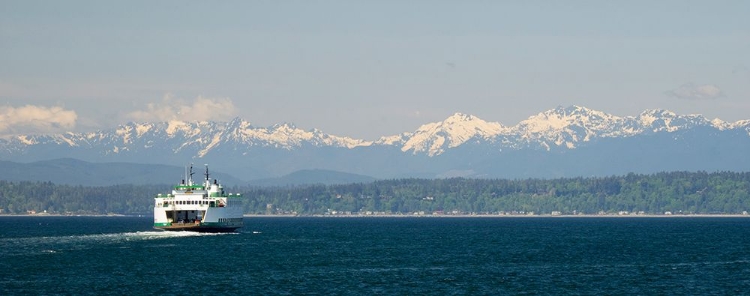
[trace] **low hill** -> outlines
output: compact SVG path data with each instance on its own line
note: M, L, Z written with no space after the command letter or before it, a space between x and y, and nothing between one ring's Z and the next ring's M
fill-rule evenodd
M21 163L6 161L0 161L0 165L3 169L0 180L13 181L49 181L56 184L81 185L88 186L103 186L121 184L133 184L137 185L154 184L175 184L184 179L185 171L184 167L152 164L124 163L115 162L107 163L94 163L68 158L25 163ZM209 171L211 179L216 179L228 186L245 184L244 182L230 175L213 171ZM198 180L202 179L203 167L196 167L194 178Z

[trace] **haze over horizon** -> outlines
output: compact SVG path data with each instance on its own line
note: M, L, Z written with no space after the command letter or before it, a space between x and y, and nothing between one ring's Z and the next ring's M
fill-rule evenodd
M5 1L0 8L0 134L84 131L111 127L128 121L201 120L229 120L237 115L260 127L289 121L304 129L318 128L330 134L373 140L380 136L397 134L460 112L511 126L531 115L560 106L579 105L620 116L636 115L645 109L666 109L682 114L698 114L731 122L750 118L750 20L745 15L750 9L750 1L635 1L624 3L577 1L559 2L425 1L313 1L200 2L196 1L124 2L75 1Z

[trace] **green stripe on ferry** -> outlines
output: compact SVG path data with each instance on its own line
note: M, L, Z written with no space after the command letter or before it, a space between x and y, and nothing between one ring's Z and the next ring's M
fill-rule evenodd
M203 222L202 225L211 226L221 226L226 224L227 223L213 222Z

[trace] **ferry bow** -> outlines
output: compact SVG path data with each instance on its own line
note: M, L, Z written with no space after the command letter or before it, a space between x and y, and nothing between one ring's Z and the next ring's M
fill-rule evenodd
M205 172L205 178L202 184L193 184L193 169L191 165L184 179L172 189L171 194L158 194L154 199L154 228L171 231L223 232L231 232L243 227L242 194L225 193L223 186L215 179L211 182L207 164Z

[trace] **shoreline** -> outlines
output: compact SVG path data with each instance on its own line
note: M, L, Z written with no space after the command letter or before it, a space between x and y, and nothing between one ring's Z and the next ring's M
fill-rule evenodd
M45 213L41 214L0 214L0 217L146 217L146 215L136 215L114 214L56 214Z
M469 214L461 215L420 215L398 214L370 215L299 215L287 214L272 215L244 214L243 217L248 218L501 218L499 219L508 218L750 218L750 215L740 214L682 214L664 215L650 214L628 215L608 214L610 215L588 214L566 215L501 215L479 214L473 215ZM78 215L52 214L0 214L0 217L151 217L145 214L137 215L115 214L82 214Z
M710 218L714 217L719 218L750 218L750 215L736 214L693 214L671 215L651 215L647 214L639 215L575 215L261 215L247 214L242 217L253 218L497 218L501 219L508 218Z

